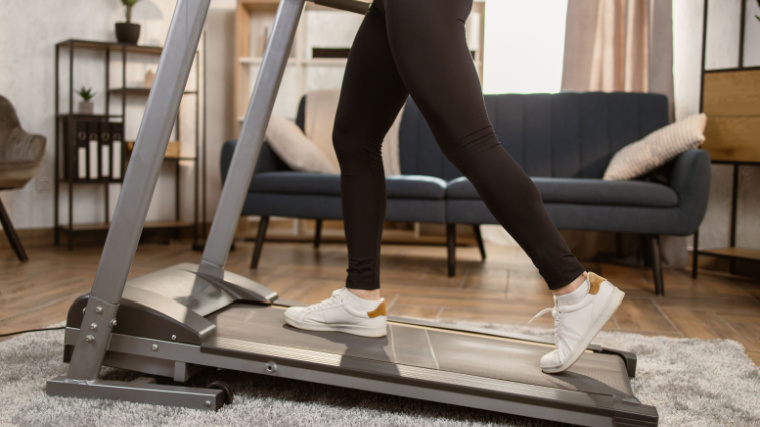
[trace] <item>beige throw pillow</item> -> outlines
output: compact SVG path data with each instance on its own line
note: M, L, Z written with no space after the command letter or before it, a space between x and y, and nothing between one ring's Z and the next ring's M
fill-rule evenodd
M270 119L265 135L268 142L273 151L291 168L298 171L328 173L339 173L339 169L335 168L316 144L306 137L299 127L293 122L285 118L273 115Z
M703 113L687 117L655 131L638 141L626 145L613 156L603 176L603 180L627 180L641 176L653 170L686 151L698 147L705 139L703 134L706 122L706 115Z
M333 146L332 133L340 95L340 90L318 90L307 92L305 104L305 117L304 132L322 151L334 166L339 168L336 154ZM387 134L382 145L382 156L385 176L400 175L399 142L399 129L403 111L403 107Z

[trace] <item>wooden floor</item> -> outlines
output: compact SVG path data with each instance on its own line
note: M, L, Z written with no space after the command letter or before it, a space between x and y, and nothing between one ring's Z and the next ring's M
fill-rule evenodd
M524 324L538 311L553 304L551 295L539 274L522 251L487 244L488 259L482 263L476 247L460 247L457 251L457 277L449 278L446 274L445 247L439 246L384 244L382 248L382 287L391 314L447 321L465 320L483 322ZM735 279L704 270L695 281L688 271L665 270L665 297L654 296L650 270L607 264L584 263L586 268L607 278L626 292L626 299L604 330L707 339L729 338L741 342L750 358L760 366L760 283ZM0 334L46 326L64 320L72 299L89 290L99 261L101 248L93 246L69 251L62 247L29 247L29 263L19 263L10 250L0 250ZM347 254L343 243L328 243L315 250L310 243L288 242L266 242L258 270L249 270L248 265L254 244L238 241L230 254L226 269L251 278L277 291L281 298L313 303L325 298L344 283ZM189 241L173 241L169 244L141 244L136 255L130 278L182 262L199 262L200 253L191 251ZM553 327L551 316L536 320L538 326Z

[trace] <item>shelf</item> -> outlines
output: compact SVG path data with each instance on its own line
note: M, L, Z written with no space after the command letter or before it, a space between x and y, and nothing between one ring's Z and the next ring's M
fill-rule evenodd
M110 118L122 118L123 120L123 115L110 115L88 114L76 114L64 113L60 113L56 116L60 119L68 119L66 118L78 119L89 118L97 120L106 120Z
M150 222L146 222L143 229L162 229L185 228L189 228L193 227L193 223L184 221L154 221ZM76 232L89 231L107 230L111 227L109 223L97 223L93 224L73 224L72 230ZM65 229L65 225L59 225L59 227Z
M67 241L69 250L73 249L74 232L105 231L109 229L108 219L111 215L109 193L113 186L123 186L125 176L116 179L106 176L96 179L78 179L78 168L67 172L67 156L72 155L68 139L71 135L60 131L71 132L64 126L75 121L94 123L119 123L125 127L127 119L124 110L117 114L75 114L76 109L75 91L71 77L67 85L61 81L61 63L68 64L70 70L74 70L74 63L79 61L78 50L88 51L100 58L100 63L105 65L105 76L101 92L113 97L111 101L118 99L125 111L127 97L135 97L137 101L146 102L152 88L143 86L142 81L135 81L130 88L125 85L109 86L110 77L116 69L111 62L124 62L121 72L122 82L128 81L126 63L137 62L154 62L163 51L162 46L141 46L108 41L99 41L68 39L55 44L56 48L55 86L56 92L55 114L57 131L55 138L55 172L53 224L58 224L60 219L59 211L62 204L66 207L66 202L61 200L59 188L69 186L88 187L100 186L104 191L103 213L104 223L69 225L55 225L57 231L70 232ZM196 118L193 156L179 154L178 143L165 159L176 170L172 177L166 176L174 181L175 217L180 217L180 185L185 186L186 180L194 188L193 205L194 221L159 221L144 223L144 229L181 229L197 227L199 219L198 197L199 193L199 165L193 165L194 178L190 179L180 174L181 161L200 162L195 153L205 152L205 128L202 136L199 130L200 114L205 118L205 109L201 110L201 68L196 68L194 83L190 83L192 91L185 85L183 95L194 95ZM205 56L196 51L193 67L205 67ZM176 139L180 138L179 115L175 123ZM60 243L59 233L55 234L55 245ZM105 109L98 112L110 113L108 101ZM127 153L123 152L122 160L126 165ZM193 233L194 245L199 237L197 233ZM66 172L70 174L64 179L58 178ZM74 200L69 198L69 211ZM61 87L69 90L61 95ZM205 169L203 194L205 200ZM62 105L68 112L62 113ZM127 141L122 140L124 150ZM93 131L88 124L88 133ZM104 153L101 148L98 157Z
M697 251L702 255L706 255L729 258L750 260L755 261L760 261L760 250L749 249L733 247L727 247L723 248L704 249Z
M288 65L324 65L345 66L348 58L310 58L302 59L291 57L288 61ZM263 61L263 57L241 57L237 59L242 65L255 66L261 65Z
M126 49L127 52L135 53L156 54L160 54L163 48L158 46L152 46L134 45L115 42L104 42L75 39L69 39L56 44L56 47L70 47L82 49L111 50L121 50Z
M738 71L743 71L760 70L760 66L754 66L750 67L738 67L728 68L714 69L704 70L704 74L715 73L725 72Z
M251 12L276 12L279 4L279 0L238 0L239 5L243 6L247 10ZM334 12L339 10L337 9L315 4L316 3L307 2L305 6L305 10L330 11Z
M92 179L94 180L86 179L76 179L71 182L74 184L119 184L123 183L123 179L113 180L115 179ZM69 183L68 179L63 178L58 180L59 183Z
M109 94L122 95L120 94L133 95L148 96L152 88L128 87L129 88L113 88L108 90ZM185 91L184 94L197 94L197 91Z

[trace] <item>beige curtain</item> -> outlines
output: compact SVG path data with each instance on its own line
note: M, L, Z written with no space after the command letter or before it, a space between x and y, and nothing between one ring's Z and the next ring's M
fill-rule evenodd
M567 11L567 26L565 32L565 55L562 73L562 91L598 91L653 92L665 94L671 101L671 112L673 95L673 43L672 0L568 0Z
M673 117L673 85L672 0L568 0L568 4L562 86L562 91L604 91L651 92L665 94L669 100L671 121ZM609 233L562 231L563 236L579 258L594 259L614 257L633 258L640 250L640 236ZM684 267L688 261L685 239L681 237L661 236L660 240L664 266Z

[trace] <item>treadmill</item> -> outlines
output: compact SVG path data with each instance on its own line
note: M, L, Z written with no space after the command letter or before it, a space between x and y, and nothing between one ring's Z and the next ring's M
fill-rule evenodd
M174 121L203 28L210 0L178 0L121 192L90 294L79 297L68 311L63 360L70 364L66 375L47 380L47 395L86 398L103 398L216 411L233 397L228 385L216 383L204 388L159 384L151 377L141 377L131 382L100 379L102 365L185 382L205 367L242 371L575 424L594 426L625 425L658 425L657 408L643 404L634 396L630 383L636 369L636 354L591 345L571 369L556 375L543 374L537 361L554 346L551 340L490 330L389 316L387 337L367 338L335 332L313 332L297 330L285 324L283 310L297 302L278 301L276 292L248 278L223 270L295 34L306 0L280 0L275 22L200 264L183 263L127 281ZM319 5L365 14L370 4L356 0L309 0Z

